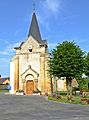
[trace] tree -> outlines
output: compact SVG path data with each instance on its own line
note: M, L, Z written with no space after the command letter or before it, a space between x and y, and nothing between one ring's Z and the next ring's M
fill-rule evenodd
M88 91L89 89L89 85L88 87L89 82L89 78L87 77L83 77L78 80L79 88L81 92L84 91Z
M88 52L85 58L85 76L86 74L89 78L89 52Z
M51 53L52 56L50 60L50 74L51 74L56 77L60 78L61 77L66 77L66 81L67 93L68 99L71 100L72 96L72 80L73 78L77 78L81 76L82 76L82 74L84 71L84 53L80 48L79 46L78 46L73 42L64 41L62 44L58 44L55 49L52 50Z

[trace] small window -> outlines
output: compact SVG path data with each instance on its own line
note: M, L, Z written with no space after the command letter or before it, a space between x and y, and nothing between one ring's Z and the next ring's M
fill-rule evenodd
M29 52L32 52L32 49L29 49Z
M32 45L29 45L28 49L30 53L31 51L32 53Z

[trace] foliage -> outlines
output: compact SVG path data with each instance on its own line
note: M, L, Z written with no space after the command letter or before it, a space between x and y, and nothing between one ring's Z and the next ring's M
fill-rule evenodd
M42 92L38 89L37 89L32 92L34 93L40 93Z
M71 99L72 89L71 82L73 78L77 78L81 76L82 76L82 75L84 71L85 64L84 63L84 53L80 48L79 46L78 46L73 42L64 41L62 44L58 44L55 49L54 48L51 52L51 59L49 61L50 71L49 71L51 75L52 75L59 78L62 77L66 77L66 82L68 94L68 98L70 99ZM70 94L70 98L69 97Z
M67 91L60 91L60 95L67 95Z
M8 90L8 85L6 84L0 84L0 90Z
M85 91L89 91L88 88L89 90L88 86L89 80L89 78L87 77L83 78L80 78L78 81L80 91L81 90Z
M85 66L86 64L85 69L85 76L86 74L89 78L89 52L88 52L85 58Z
M20 93L24 93L24 91L20 89L15 92L18 93L16 92Z
M64 41L62 44L58 44L55 49L53 49L51 53L52 54L51 58L52 57L50 60L50 65L49 63L50 67L50 73L55 76L60 78L61 77L72 77L74 78L78 76L81 76L84 71L84 62L83 60L84 56L84 52L82 52L82 50L78 47L80 46L78 46L73 42Z

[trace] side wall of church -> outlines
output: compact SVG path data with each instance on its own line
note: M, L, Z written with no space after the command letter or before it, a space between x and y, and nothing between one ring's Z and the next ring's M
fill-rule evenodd
M10 93L14 94L19 88L19 60L18 56L14 56L13 58L14 58L10 63L10 82L11 88Z
M45 79L46 87L46 91L44 91L50 94L51 93L50 80L49 70L48 61L49 57L48 53L46 53L45 58Z
M11 61L10 64L10 85L11 87L10 94L14 94L14 69L15 71L14 65L14 61Z
M40 57L41 60L40 73L41 89L42 93L45 94L46 92L50 94L50 79L48 69L48 52L46 47L42 47L41 50L41 59Z
M14 76L14 91L17 92L15 91L19 90L19 57L17 56L15 60L14 69L15 67Z

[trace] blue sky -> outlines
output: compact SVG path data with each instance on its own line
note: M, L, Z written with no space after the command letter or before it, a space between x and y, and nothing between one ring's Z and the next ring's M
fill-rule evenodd
M75 41L77 45L79 45L82 50L88 52L89 50L89 0L35 0L36 1L36 13L39 25L42 38L48 40L49 48L50 49L54 47L57 43L60 43L64 41L64 40ZM15 52L13 48L17 46L23 41L25 41L26 38L28 34L30 24L33 11L33 0L0 0L0 75L1 73L2 77L9 76L10 66L10 61L11 57L15 54Z

